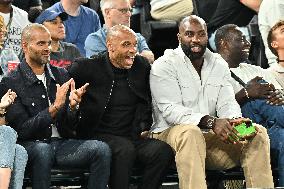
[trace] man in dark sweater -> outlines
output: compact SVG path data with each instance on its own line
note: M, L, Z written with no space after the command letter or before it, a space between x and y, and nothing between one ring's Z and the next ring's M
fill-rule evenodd
M161 141L150 139L146 137L152 123L151 98L149 83L149 73L151 68L146 59L141 56L137 55L137 40L133 31L125 26L117 25L109 29L107 36L107 46L108 52L97 55L90 59L78 59L70 66L69 71L70 76L75 80L77 85L82 86L87 80L90 84L80 105L81 117L77 130L78 137L85 139L97 139L106 142L110 147L112 151L112 158L110 184L110 189L125 189L129 187L129 178L134 162L138 161L144 169L142 182L138 188L145 189L158 189L161 184L163 176L173 159L173 152L169 145Z

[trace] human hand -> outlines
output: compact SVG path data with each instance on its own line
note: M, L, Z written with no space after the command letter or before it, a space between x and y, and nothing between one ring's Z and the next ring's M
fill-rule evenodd
M252 124L251 120L248 118L242 118L242 117L240 118L230 119L229 121L232 126L233 126L233 130L235 130L237 134L236 136L237 140L242 141L253 138L257 133L258 132L258 128L257 128L253 125ZM245 127L249 130L244 130L244 125L240 125L244 123L245 123ZM240 126L240 128L237 129L238 126ZM252 126L253 128L250 127ZM237 130L239 129L239 131Z
M150 132L148 131L143 131L142 133L141 131L140 137L143 139L145 139L149 137Z
M268 97L275 89L273 85L268 83L262 83L258 81L263 79L263 78L258 76L249 81L246 87L247 93L248 91L248 96L251 98L268 98Z
M74 79L71 79L69 80L60 86L59 84L56 84L57 89L56 93L56 97L54 103L53 103L57 110L63 107L65 103L66 99L66 95L69 89L70 85L73 80Z
M223 119L217 118L214 123L213 130L213 131L223 142L227 143L231 143L236 144L237 142L238 141L234 139L237 139L237 131L232 129L234 128L233 127L229 120L230 119Z
M17 96L15 92L13 92L10 88L6 93L1 99L0 105L0 109L5 109L12 104Z
M268 96L267 103L271 105L284 105L284 100L282 92L279 90L275 90L269 93L271 94Z
M75 82L76 81L72 80L71 85L71 91L69 97L69 105L71 109L72 110L76 109L76 106L81 102L83 94L84 95L86 91L86 89L89 85L89 83L87 83L83 86L78 89L77 90L75 86Z

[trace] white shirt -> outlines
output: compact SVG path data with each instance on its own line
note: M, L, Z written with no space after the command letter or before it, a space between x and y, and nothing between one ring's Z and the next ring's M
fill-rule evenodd
M237 76L245 83L247 83L254 78L258 76L261 77L263 77L264 80L274 85L276 89L282 89L282 88L279 83L275 80L274 76L267 70L261 68L261 67L245 63L241 63L238 68L230 68L231 71ZM239 84L239 82L232 78L231 83L234 89L235 94L236 93L240 91L243 87L243 86Z
M11 24L9 28L8 37L8 41L7 45L13 49L13 50L18 57L21 51L21 34L23 29L30 23L28 20L28 16L27 12L12 5L13 11L13 16ZM4 20L6 27L9 22L10 17L10 13L6 14L0 12L0 14L4 19Z
M61 138L60 137L59 133L55 125L53 124L51 124L52 130L52 136L50 137L57 137ZM43 75L36 75L38 79L42 81L46 89L47 89L46 78L45 73L41 74ZM49 98L48 99L49 105L51 105Z
M199 124L201 118L206 115L217 116L221 118L226 118L241 117L241 110L235 98L233 89L229 81L231 77L228 65L219 54L213 53L207 49L204 55L204 61L201 73L201 79L193 66L180 47L173 50L166 50L164 55L155 61L152 67L150 77L150 85L153 98L154 114L154 124L152 127L152 132L160 132L171 126L179 124L191 124L195 125Z
M258 23L259 27L262 37L265 47L265 51L269 64L277 63L277 58L270 50L268 46L267 39L268 34L270 29L279 21L284 19L284 0L263 0L260 6L259 12L258 15Z

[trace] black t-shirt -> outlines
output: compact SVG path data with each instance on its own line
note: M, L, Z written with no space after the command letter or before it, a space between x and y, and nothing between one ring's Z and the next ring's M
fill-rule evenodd
M135 95L129 86L128 79L128 71L125 69L119 69L112 66L114 73L114 82L110 98L107 105L106 109L100 122L99 127L96 128L96 131L100 133L106 133L121 136L130 136L132 131L132 123L134 119L136 108L139 101L139 97Z
M41 0L13 0L12 4L17 7L19 7L19 8L24 10L28 12L30 8L30 7L41 6L42 4Z
M207 26L208 28L208 32L211 33L213 32L220 27L226 24L235 24L241 27L244 26L248 25L252 18L256 13L257 12L255 12L244 5L238 0L219 0L219 1L218 5L214 14L210 20Z
M58 52L51 52L50 57L50 64L52 64L54 66L66 68L67 67L77 58L81 57L81 55L77 47L73 44L65 42L60 42L60 48Z

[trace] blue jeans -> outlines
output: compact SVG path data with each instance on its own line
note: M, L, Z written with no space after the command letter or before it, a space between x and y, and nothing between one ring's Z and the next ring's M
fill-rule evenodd
M271 154L272 164L278 165L279 181L278 186L284 186L284 106L278 106L266 104L266 100L256 99L257 100L252 100L246 103L241 107L243 116L249 118L254 122L262 125L267 128L270 141Z
M31 171L32 183L32 189L49 189L50 185L51 168L54 166L66 168L85 168L90 170L90 174L88 182L88 189L106 189L110 173L111 152L107 144L100 141L92 140L85 140L65 139L53 138L47 141L29 141L20 143L26 148L29 156L28 165L28 170Z
M17 133L11 127L5 126L0 126L0 167L3 168L10 168L12 171L10 182L10 189L21 189L23 184L24 173L26 164L28 158L26 150L21 146L17 144L16 143L17 137Z

